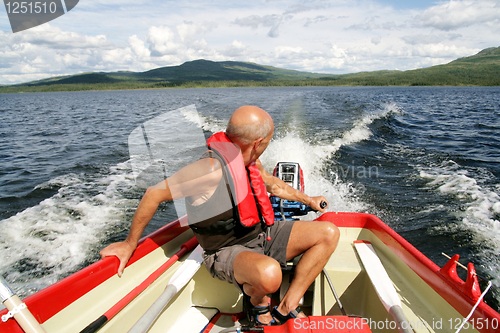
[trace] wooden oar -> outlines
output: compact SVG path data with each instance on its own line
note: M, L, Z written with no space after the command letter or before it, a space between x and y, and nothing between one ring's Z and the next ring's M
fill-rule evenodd
M2 321L5 322L13 317L25 333L45 333L45 331L37 320L29 310L26 305L14 292L8 285L4 279L0 274L0 300L10 312L2 316Z
M94 333L110 320L126 306L136 297L149 286L159 277L184 255L193 250L198 243L195 236L188 241L181 245L180 249L170 258L152 273L148 277L114 305L101 316L81 331L80 333Z
M413 331L403 312L401 305L401 301L393 285L391 280L382 264L373 247L368 241L354 241L355 250L356 249L366 271L379 297L387 311L392 315L398 326L399 332L404 333L413 333Z
M203 249L198 245L189 256L177 270L171 278L167 286L164 291L145 313L127 333L143 333L148 331L160 315L163 310L177 293L190 281L199 268L203 259L202 260Z

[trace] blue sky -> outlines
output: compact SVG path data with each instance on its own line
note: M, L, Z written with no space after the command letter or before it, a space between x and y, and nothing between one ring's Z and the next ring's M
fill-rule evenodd
M412 0L256 0L252 1L190 0L163 1L141 0L80 0L77 6L65 15L37 27L12 34L5 8L0 5L0 84L12 84L61 75L97 71L114 71L121 70L142 71L164 66L171 66L195 59L250 61L261 64L306 71L337 74L387 69L404 70L426 67L449 62L457 58L472 55L487 47L499 46L500 16L500 0Z

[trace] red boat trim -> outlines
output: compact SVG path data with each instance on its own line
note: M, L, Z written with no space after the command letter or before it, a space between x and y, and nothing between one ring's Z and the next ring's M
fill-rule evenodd
M44 289L24 299L24 301L39 323L43 323L76 300L108 279L117 273L119 261L116 257L107 257L91 265ZM136 250L127 265L128 266L137 261L144 256L160 247L186 231L190 228L187 226L181 226L178 219L166 225L150 235L142 238ZM14 319L0 325L8 332L13 333L23 331ZM7 312L6 308L0 312L0 316Z
M442 274L439 267L396 232L374 215L362 213L335 213L331 212L322 215L316 220L321 221L329 221L340 227L352 227L368 229L388 247L435 291L440 295L460 313L464 318L469 314L475 302L468 294L464 292L462 285ZM477 325L476 329L483 333L497 333L498 325L500 322L500 314L482 301L471 318L471 322L481 323L481 325Z
M213 317L212 318L201 333L210 333L210 332L217 322L223 315L221 312L217 312L215 316Z

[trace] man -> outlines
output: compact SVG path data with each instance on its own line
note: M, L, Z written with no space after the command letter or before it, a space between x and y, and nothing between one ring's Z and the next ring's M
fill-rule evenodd
M205 252L204 263L212 275L232 283L242 289L251 305L251 315L255 323L263 325L282 323L290 318L303 317L298 307L300 300L308 288L321 271L336 247L339 239L339 231L332 223L297 221L281 221L274 223L266 218L270 206L267 194L257 191L257 186L260 181L268 192L283 199L301 202L320 212L325 211L321 204L327 200L322 196L310 197L304 193L291 187L281 180L265 171L258 159L270 143L274 130L273 120L267 112L257 106L242 106L232 114L225 133L218 133L208 140L211 151L209 155L189 165L159 184L148 188L141 201L134 216L129 234L125 241L111 244L100 252L102 257L116 255L120 261L118 276L122 274L125 266L135 249L144 229L155 213L161 202L185 197L189 223ZM282 275L281 266L299 254L303 254L296 267L294 279L279 305L271 311L269 295L278 290L281 284ZM250 201L245 203L235 202L236 194L227 192L239 192L244 185L238 186L240 169L246 170L250 176L245 180L253 194ZM238 147L238 154L228 158L231 153L225 153L222 144ZM258 218L252 217L256 212L260 213ZM247 225L243 220L252 221ZM242 217L249 212L250 217ZM240 159L242 166L237 166Z

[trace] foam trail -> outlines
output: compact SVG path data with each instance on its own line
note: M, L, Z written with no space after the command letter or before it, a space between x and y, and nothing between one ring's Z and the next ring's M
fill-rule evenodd
M103 173L91 174L69 174L58 177L36 187L43 189L59 189L57 193L36 205L0 222L2 229L0 236L0 273L6 278L13 289L22 297L29 295L57 281L80 268L91 256L95 257L108 233L115 234L117 227L122 226L126 229L130 222L129 210L137 206L141 194L133 195L134 199L128 199L126 194L137 191L138 160L131 160L115 165ZM200 146L204 146L203 131L199 128L217 129L217 124L198 115L194 106L182 109L183 119L172 117L168 118L170 114L165 113L149 122L144 127L155 160L165 151L164 143L178 142L167 135L178 137L181 130L171 120L184 121L196 125L195 132L190 135L201 136ZM173 161L177 166L187 164L194 156L185 156L178 153ZM139 126L136 137L140 139L134 140L138 152L142 153L140 145L144 139L143 128ZM147 149L142 148L146 156L145 160L148 164L152 160ZM172 125L171 131L164 135L164 124ZM186 149L185 145L180 144L173 148L181 152ZM168 168L167 172L171 175L172 169Z
M325 196L329 202L329 211L359 211L365 209L365 205L361 202L357 200L351 195L355 190L351 184L345 184L339 181L332 183L326 178L321 170L321 166L326 160L329 155L319 146L314 146L301 139L296 133L291 132L286 134L284 137L273 140L268 148L261 158L264 165L272 172L272 168L280 161L296 162L300 164L304 174L305 192L312 196L319 195Z
M496 286L500 286L500 278L498 273L500 270L500 259L497 254L500 253L500 196L493 190L488 188L484 185L480 185L477 179L469 171L464 169L458 164L452 160L448 160L437 166L431 168L420 167L420 176L428 181L427 186L436 190L443 195L448 196L453 196L464 205L465 209L458 210L455 212L461 220L462 226L473 232L475 243L480 244L479 249L479 256L483 257L482 261L490 273L495 278L493 282ZM484 245L489 243L489 247ZM500 294L495 296L499 298Z
M124 208L137 205L136 200L127 199L120 195L122 191L130 189L134 184L130 169L127 164L120 164L110 169L109 175L101 175L95 179L87 179L83 175L69 174L55 178L39 186L48 188L59 187L58 193L34 206L0 222L2 229L0 236L0 246L2 259L0 263L0 272L21 297L28 295L56 282L68 274L78 269L82 263L86 261L94 248L99 247L102 240L110 229L126 221Z
M370 138L372 133L369 127L375 120L384 118L392 114L401 112L395 104L387 104L381 109L364 116L354 123L353 127L341 134L341 136L328 143L311 144L309 140L303 140L294 130L283 134L278 132L278 138L274 139L261 158L264 164L269 168L281 161L298 162L303 168L306 192L311 195L324 195L330 203L329 211L363 211L367 209L367 204L359 200L358 190L354 184L344 183L340 180L339 170L327 170L329 178L336 179L333 183L325 177L323 166L331 157L335 153L343 146L359 143ZM299 128L301 124L295 124L294 126Z
M215 132L224 131L226 127L227 120L218 120L207 117L202 115L194 108L184 108L180 111L186 120L196 125L201 129L215 133Z
M396 104L392 103L384 104L382 109L373 112L366 115L362 118L355 122L353 128L343 134L341 138L336 139L330 146L331 154L335 153L341 147L350 145L361 142L370 138L373 134L369 127L374 121L378 119L382 119L394 114L400 114L401 112L400 108Z

